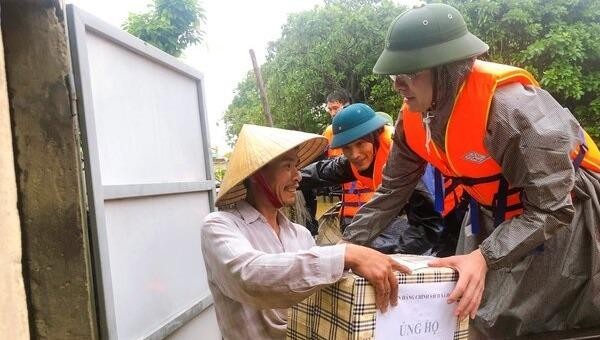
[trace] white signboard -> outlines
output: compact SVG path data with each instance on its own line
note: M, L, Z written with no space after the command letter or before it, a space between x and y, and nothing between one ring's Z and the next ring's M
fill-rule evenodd
M89 211L91 244L101 339L163 339L174 330L207 310L212 302L200 248L202 219L213 209L214 189L203 95L203 78L200 73L161 51L69 4L67 12L79 117L81 121Z
M453 339L454 333L456 329L457 317L453 315L457 303L447 304L448 298L457 282L437 282L433 283L405 284L399 286L398 305L390 309L385 313L378 312L376 319L375 339L379 340L396 339L412 340L431 339Z

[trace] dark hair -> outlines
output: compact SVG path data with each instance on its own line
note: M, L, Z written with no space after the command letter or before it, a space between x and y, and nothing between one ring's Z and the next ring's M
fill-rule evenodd
M352 104L352 99L348 91L342 88L335 90L328 95L326 100L328 101L326 102L332 102L337 101L343 104L344 105L349 104L347 105Z
M383 133L384 128L382 127L360 138L360 139L370 143L374 145L374 150L378 149L379 145L379 137L381 133Z
M247 191L250 187L250 178L248 177L246 178L242 181L243 186Z

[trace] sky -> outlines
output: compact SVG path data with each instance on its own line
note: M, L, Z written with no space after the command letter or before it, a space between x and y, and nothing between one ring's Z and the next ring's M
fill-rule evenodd
M212 147L217 149L217 154L222 155L230 150L226 142L223 114L234 97L236 86L253 67L249 54L249 49L254 49L259 64L264 63L268 41L273 41L279 38L282 25L286 22L288 14L311 9L322 4L323 0L199 0L200 5L205 9L206 22L203 28L204 38L201 44L187 48L180 60L204 73L206 106ZM152 0L67 0L66 3L72 3L113 26L120 27L130 12L140 13L145 11ZM397 2L409 3L413 0L398 0Z

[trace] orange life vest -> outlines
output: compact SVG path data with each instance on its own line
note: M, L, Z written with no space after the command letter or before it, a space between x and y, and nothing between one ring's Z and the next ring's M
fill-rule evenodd
M331 149L329 146L327 149L327 157L329 158L333 158L339 156L343 154L341 148ZM330 123L324 131L322 135L328 140L330 146L333 138L333 131L332 126Z
M411 112L405 104L402 109L404 130L409 147L439 170L444 176L457 180L477 203L495 211L495 223L522 214L522 204L520 199L521 189L511 187L501 174L501 167L490 156L484 144L490 106L496 87L516 82L526 85L539 86L535 79L526 71L519 68L477 60L458 94L446 128L445 152L431 141L429 146L430 152L426 147L426 132L420 112ZM600 171L600 151L584 130L587 147L587 152L579 153L579 148L572 151L571 158L576 159L578 155L584 154L581 166L594 171ZM504 211L504 214L498 214L499 211Z
M393 142L392 139L394 131L393 127L385 125L383 131L379 136L378 141L378 148L374 157L373 177L368 177L361 175L356 167L351 164L351 167L353 174L358 181L375 191L382 181L383 169L387 161L390 150Z
M353 217L361 206L370 200L378 186L381 185L383 168L387 160L392 143L392 138L394 130L393 127L385 125L383 131L378 138L378 147L374 156L373 177L368 177L360 175L357 168L351 164L351 169L356 181L344 184L344 192L342 206L340 212L343 217ZM350 188L347 189L348 184L351 184ZM351 183L357 183L354 185Z
M373 177L368 177L361 175L356 167L351 164L351 169L353 174L357 181L345 184L344 188L343 207L341 211L342 216L349 217L353 217L361 206L370 200L382 182L383 168L385 167L393 141L394 128L386 125L383 132L379 135L379 146L374 158ZM440 212L445 217L459 202L463 192L461 186L453 186L451 179L445 179L444 184L446 189L445 203ZM350 183L350 188L347 187Z
M443 192L439 194L443 196L443 203L441 207L438 207L436 201L436 210L441 213L443 217L444 217L456 207L461 201L463 197L464 191L463 187L459 184L453 181L451 177L441 178L443 188Z

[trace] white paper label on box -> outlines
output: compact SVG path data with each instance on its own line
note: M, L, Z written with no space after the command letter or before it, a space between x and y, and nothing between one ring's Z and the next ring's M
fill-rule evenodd
M428 262L436 259L436 257L428 256L409 256L396 254L394 255L388 255L398 262L403 265L407 267L413 271L416 271L428 267Z
M399 286L398 301L397 306L390 309L385 313L377 312L376 321L375 337L377 340L400 339L410 340L427 339L453 339L454 333L456 329L457 317L453 315L456 303L448 304L447 300L449 295L455 287L456 282L437 282L434 283L404 284Z

